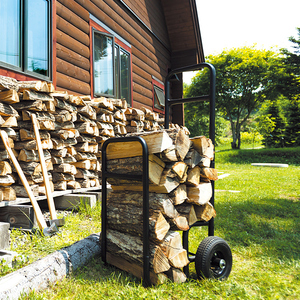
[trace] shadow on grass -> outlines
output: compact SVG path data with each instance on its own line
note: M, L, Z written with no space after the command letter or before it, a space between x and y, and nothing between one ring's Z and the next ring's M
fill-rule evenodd
M215 222L218 229L224 238L234 247L250 247L254 245L260 245L263 249L263 255L269 255L275 258L282 259L300 259L299 247L300 243L300 196L296 199L263 199L258 203L254 203L250 201L230 203L217 203L216 209L219 213Z

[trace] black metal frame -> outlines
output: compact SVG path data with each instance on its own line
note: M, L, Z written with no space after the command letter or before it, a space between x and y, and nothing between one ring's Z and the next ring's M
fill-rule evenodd
M106 264L107 240L107 184L107 178L119 178L133 180L141 180L141 177L138 175L134 175L120 174L112 173L107 171L107 148L109 144L114 143L122 142L122 143L135 141L140 143L142 148L143 154L143 170L142 174L143 194L143 283L146 287L151 285L150 276L150 249L149 234L150 236L149 227L149 174L148 147L144 139L140 137L137 136L133 137L129 137L111 138L104 142L102 149L102 209L101 216L102 220L101 227L102 227L101 234L101 253L102 261Z
M170 109L173 105L191 102L204 101L209 101L210 105L210 114L209 133L209 137L212 141L213 144L215 144L215 96L216 74L214 66L208 63L202 63L182 68L175 69L168 74L165 81L165 128L168 129L169 127ZM210 87L209 94L196 97L188 98L174 99L170 99L170 82L174 76L178 75L177 74L189 71L198 71L203 69L208 68L210 72ZM184 249L188 252L190 262L195 262L195 254L189 252L189 245L188 238L189 230L183 232L182 240ZM209 222L199 221L192 225L191 227L202 226L208 226L208 235L213 237L214 233L214 219L212 218ZM213 206L214 204L214 183L212 180L212 196L210 201ZM187 266L182 269L187 277L189 276L189 266ZM214 168L215 164L214 159L211 163L211 167Z
M209 135L214 145L215 137L215 70L213 66L207 63L202 63L191 66L174 70L169 73L166 79L165 110L165 128L169 129L169 110L172 105L189 102L202 101L210 101L210 122ZM136 141L140 143L143 151L143 170L142 174L143 194L143 285L147 287L151 285L150 276L150 258L149 227L149 174L148 147L144 139L138 136L129 137L111 138L104 142L102 149L102 209L101 216L102 220L101 241L101 253L102 261L106 264L107 240L107 178L117 178L133 180L141 180L140 176L134 175L128 175L112 173L107 171L107 148L109 144L114 143L123 142L121 143ZM204 68L208 68L210 71L210 94L208 95L193 98L181 99L169 99L170 91L170 79L176 74L188 71L196 71ZM214 220L212 219L208 222L198 221L190 227L203 226L208 226L208 236L214 236ZM189 230L183 232L183 247L188 251L190 263L195 261L195 254L190 253L188 250L188 238ZM212 182L212 188L213 192L210 202L214 205L214 182ZM187 266L183 269L186 276L189 277L189 267ZM214 167L214 159L211 163L211 167Z

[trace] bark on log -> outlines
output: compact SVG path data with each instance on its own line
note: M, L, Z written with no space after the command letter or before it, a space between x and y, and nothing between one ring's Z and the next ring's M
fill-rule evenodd
M136 207L142 211L143 203L143 192L123 191L114 191L109 193L107 201L108 205L112 205L112 206L120 204L130 206ZM150 210L160 210L165 217L171 218L175 218L178 214L168 195L165 194L149 193L149 204Z
M107 230L107 251L114 254L115 256L119 256L123 258L129 262L139 265L143 265L143 245L142 238L122 233L115 230ZM161 273L166 271L170 269L170 265L167 258L159 246L150 243L150 268L156 273Z
M57 251L25 267L11 273L5 276L0 279L0 291L1 299L16 299L20 297L22 293L28 293L33 290L38 291L49 287L49 283L54 283L60 281L79 267L85 265L94 256L99 256L101 251L99 240L99 234L93 234L82 240L77 242L70 246Z
M0 94L0 101L5 103L8 104L14 104L19 102L20 101L19 98L17 91L11 89L9 90L1 91Z
M111 205L107 207L107 211L108 227L119 231L132 235L143 236L143 229L141 225L143 222L143 218L142 209L139 207L131 206L127 205L123 205L114 203L114 206ZM161 212L157 211L152 211L149 219L150 235L150 239L154 242L158 242L162 241L165 236L170 229L170 225L166 220Z
M107 158L109 159L124 158L128 157L141 156L142 154L142 148L139 142L128 142L124 143L112 143L108 145L107 150ZM158 132L153 132L141 134L137 135L140 136L144 139L148 146L149 154L159 153L173 145L172 144L172 140L165 131L156 131Z

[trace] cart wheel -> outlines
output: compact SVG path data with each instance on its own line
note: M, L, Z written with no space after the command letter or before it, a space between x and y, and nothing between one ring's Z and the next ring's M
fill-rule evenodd
M213 236L209 236L202 241L199 246L195 258L195 267L198 278L214 278L219 280L223 280L227 278L231 272L232 264L232 254L229 246L226 241L219 237Z

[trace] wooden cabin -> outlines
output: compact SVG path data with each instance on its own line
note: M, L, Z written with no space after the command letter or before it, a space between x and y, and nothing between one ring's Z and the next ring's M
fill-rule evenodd
M95 97L125 98L131 107L139 108L144 107L163 114L164 110L164 80L170 70L202 62L204 58L201 40L195 0L31 0L1 0L0 9L1 30L0 35L0 75L10 76L19 80L34 80L39 79L52 82L57 90L65 90L73 94ZM172 84L171 89L172 96L178 98L182 96L182 78ZM173 118L179 124L183 123L183 105L177 105L173 110Z

